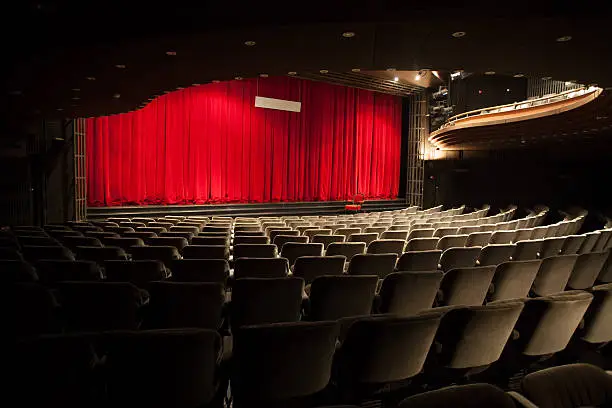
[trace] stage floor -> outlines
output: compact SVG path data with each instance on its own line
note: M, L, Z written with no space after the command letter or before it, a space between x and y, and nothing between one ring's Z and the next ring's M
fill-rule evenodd
M289 215L324 215L344 213L345 201L326 201L324 202L289 202L277 203L198 205L165 205L143 206L95 207L88 208L87 213L88 219L95 220L110 217L158 217L168 215L200 215L211 216L215 215L232 216L249 216L253 217L262 216ZM363 207L363 211L379 211L400 209L408 206L403 198L394 200L382 200L366 201Z

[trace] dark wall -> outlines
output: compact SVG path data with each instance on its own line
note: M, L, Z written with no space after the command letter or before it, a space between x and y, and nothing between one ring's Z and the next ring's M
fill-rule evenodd
M555 210L577 205L589 209L593 214L601 212L610 215L612 211L612 188L610 183L612 154L612 143L606 142L604 136L597 142L582 142L547 148L494 152L464 153L464 159L427 161L425 168L425 179L424 197L425 207L441 204L449 206L464 204L472 206L479 206L486 203L498 208L512 204L516 204L523 208L528 208L536 204L546 204Z
M515 78L510 76L494 75L477 75L473 74L462 79L452 81L450 85L450 92L451 104L454 105L454 115L469 111L486 107L508 104L521 101L527 99L527 78Z

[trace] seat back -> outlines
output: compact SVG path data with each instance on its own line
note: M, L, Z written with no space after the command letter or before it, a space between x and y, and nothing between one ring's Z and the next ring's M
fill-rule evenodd
M546 238L542 241L542 245L540 249L540 258L545 258L553 256L557 256L562 254L562 250L565 243L566 237L553 237L551 238Z
M435 230L432 237L436 237L441 238L448 235L457 235L457 232L458 228L454 227L440 227Z
M59 282L66 281L98 281L103 277L97 264L92 261L78 261L56 260L44 260L36 262L36 272L42 285L53 286Z
M171 246L176 248L179 253L182 253L184 248L189 244L188 240L184 237L166 236L161 236L157 237L147 238L146 244L152 246ZM166 234L165 232L161 234Z
M312 281L320 276L338 275L342 275L344 271L344 267L346 259L343 255L337 255L333 256L308 256L298 257L294 263L293 272L293 276L299 277L304 279L306 285L312 283Z
M349 237L348 242L362 242L366 244L366 246L370 244L370 243L375 240L379 238L377 233L363 233L359 234L353 234ZM334 241L337 242L344 242L342 241Z
M397 254L397 256L401 256L404 251L404 248L406 244L405 240L397 239L380 239L372 242L368 245L367 249L367 253L375 254L379 254L392 253Z
M262 258L250 257L243 257L236 259L234 267L234 279L249 278L280 278L288 276L289 264L287 258L278 258L266 257Z
M370 314L378 280L377 275L371 276L322 276L314 279L311 285L310 296L310 311L307 319L314 321L329 320L335 320L346 317L365 315Z
M228 246L229 242L228 236L196 236L192 238L191 245L207 245L224 246Z
M74 254L67 248L60 246L22 246L21 252L26 260L31 261L43 260L47 259L60 260L75 260ZM2 258L5 259L10 259L8 258Z
M215 396L217 389L217 364L221 348L221 338L215 330L195 329L157 330L109 334L106 339L106 349L107 392L110 406L145 406L153 408L206 406ZM172 373L173 380L168 382L168 373Z
M446 272L452 269L472 267L475 266L477 260L480 255L481 249L480 247L468 247L464 248L450 248L443 252L440 258L440 265L442 270Z
M274 258L278 256L278 252L276 244L237 244L239 245L234 245L233 252L235 260L241 258L245 257L256 258Z
M479 246L483 247L488 245L490 238L492 234L491 232L474 232L469 234L467 239L464 245L466 247Z
M438 269L438 264L442 251L438 250L434 250L430 251L405 252L399 259L396 270L400 271L430 271Z
M512 256L513 260L521 261L534 260L540 258L541 249L542 249L544 241L543 239L536 240L520 241L516 242L516 247L514 252Z
M346 257L346 261L350 262L352 258L356 255L365 253L366 244L362 242L345 242L343 243L333 243L329 245L327 249L326 254L328 256L342 255Z
M94 261L100 263L109 260L124 260L128 259L127 253L121 248L108 246L104 247L100 247L94 246L91 247L87 246L82 247L77 247L75 250L77 259L82 260L87 260Z
M526 298L536 277L542 261L540 260L529 260L527 261L519 261L505 262L497 265L492 284L492 289L489 300L494 301L514 299Z
M592 252L600 236L600 232L598 231L595 231L584 234L586 237L583 243L577 253L582 254Z
M163 262L156 260L137 260L133 261L117 260L113 260L104 262L106 276L106 280L110 282L129 282L140 287L148 287L149 282L164 280L168 278L169 274Z
M540 296L544 296L560 292L564 290L577 260L578 255L562 255L560 256L552 257L543 259L537 275L534 281L532 289L535 295Z
M136 330L141 322L138 311L144 301L144 293L131 283L99 282L63 282L58 285L61 302L67 330L74 331Z
M54 294L48 289L36 283L16 283L2 289L2 295L3 305L1 313L2 319L5 323L5 329L8 335L14 338L22 336L31 336L52 333L60 333L61 327L59 316L59 305Z
M172 281L181 282L222 283L224 286L229 276L229 264L227 260L223 259L184 259L180 260L176 259L168 264L172 272Z
M491 236L489 242L491 244L510 244L514 242L516 237L516 231L495 231Z
M441 284L441 291L442 293L441 304L447 306L465 305L466 306L478 306L483 304L492 281L495 270L495 266L482 266L478 267L473 267L452 269L445 274Z
M383 316L361 318L353 322L348 329L338 355L337 362L338 371L337 380L339 388L354 389L358 385L383 384L409 379L420 373L440 322L440 316L432 315L405 317Z
M400 316L411 316L423 310L430 309L433 305L443 277L443 273L439 271L432 271L430 272L397 272L391 273L384 278L379 292L380 298L380 304L377 312L393 314Z
M164 282L151 282L147 288L150 295L150 299L145 320L143 324L146 328L152 329L173 328L193 327L218 330L221 324L225 295L224 285L220 283Z
M388 275L394 271L397 260L397 254L356 254L350 261L347 273L354 276L365 275L377 275L379 279L383 279Z
M405 252L412 251L428 251L436 249L440 238L434 237L431 238L415 238L408 241L405 248Z
M517 301L496 305L476 306L452 309L443 316L435 340L440 344L435 360L440 366L457 369L462 369L486 366L498 360L509 337L523 309L523 303Z
M407 240L409 232L408 230L395 230L393 231L386 231L380 234L380 239L386 239L403 240ZM417 237L412 237L415 238Z
M578 253L583 244L586 239L586 235L572 235L567 237L561 250L561 255L573 255Z
M584 317L584 325L578 329L578 334L581 339L589 343L598 344L604 344L612 341L612 325L610 325L610 318L612 315L612 284L606 284L593 287L591 291L594 297Z
M496 266L504 262L507 262L511 260L516 248L514 244L491 244L482 248L481 252L478 259L480 266Z
M429 408L448 407L463 408L486 407L509 408L517 408L512 398L502 390L495 386L483 383L476 383L478 384L456 385L415 395L406 399L399 404L398 408Z
M285 278L264 279L250 278L238 279L234 282L230 310L230 322L233 329L246 325L263 324L283 322L294 322L299 320L304 283L303 279L295 277L287 277Z
M234 338L233 358L238 369L231 371L232 392L236 406L251 404L258 406L266 406L265 401L281 401L311 395L324 389L329 383L334 352L339 329L336 322L297 322L245 327L236 331Z
M139 246L131 248L131 255L133 260L158 260L163 262L167 267L176 259L180 259L180 255L176 247L172 246L146 246L138 247Z
M438 250L444 251L450 248L457 247L465 247L469 235L463 235L449 235L445 236L439 240L435 249L440 249Z
M529 356L540 356L552 354L561 351L566 347L584 315L594 296L590 293L578 291L571 291L540 298L532 299L526 302L524 311L516 325L518 336L513 342L520 352Z
M591 253L579 254L577 258L566 286L571 289L587 289L593 286L596 280L603 268L611 252L589 252Z

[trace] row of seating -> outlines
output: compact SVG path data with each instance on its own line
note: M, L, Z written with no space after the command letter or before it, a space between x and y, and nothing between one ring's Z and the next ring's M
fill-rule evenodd
M409 317L386 315L355 317L333 321L278 323L259 325L243 325L234 331L232 343L222 341L216 330L195 329L108 332L99 334L44 336L19 342L17 358L22 370L44 376L50 370L63 375L51 382L52 386L65 380L68 371L78 370L69 377L80 386L71 393L46 396L91 398L91 384L101 380L105 385L96 387L113 406L201 406L214 400L217 388L223 396L230 381L234 406L267 406L266 401L276 402L312 396L332 386L335 402L359 402L393 385L400 389L407 384L443 385L488 368L495 373L511 374L518 361L524 367L565 349L570 342L589 342L594 325L589 319L583 328L580 323L593 301L593 294L577 291L537 299L497 302L484 306L431 309ZM597 318L599 332L609 332L608 315ZM99 365L104 369L96 376L90 371ZM29 384L27 375L23 372L22 383ZM90 405L79 399L81 406ZM168 382L168 372L174 375Z

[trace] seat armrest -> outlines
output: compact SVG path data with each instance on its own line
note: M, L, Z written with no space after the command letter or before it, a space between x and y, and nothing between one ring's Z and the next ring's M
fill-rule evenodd
M510 391L506 393L511 396L518 404L520 407L531 408L538 408L537 405L536 405L521 394L517 392L513 391Z

